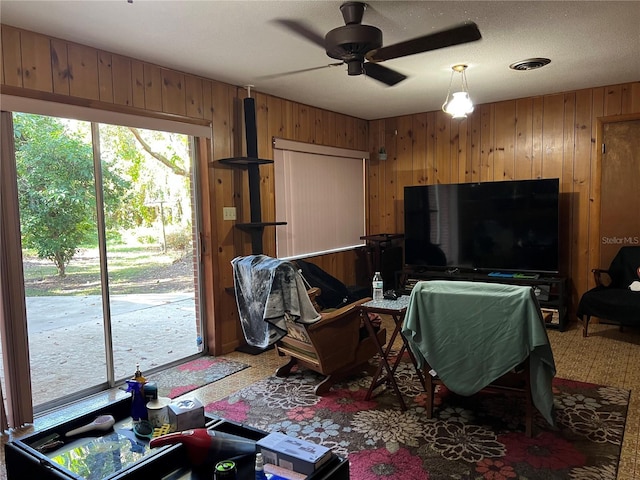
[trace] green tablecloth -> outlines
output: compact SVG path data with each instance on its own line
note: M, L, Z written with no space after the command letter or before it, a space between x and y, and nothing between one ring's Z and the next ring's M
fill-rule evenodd
M533 403L550 424L554 424L552 415L553 397L551 383L556 371L553 356L537 301L531 287L492 283L457 281L425 281L417 283L412 291L403 325L402 332L407 339L420 367L426 361L450 390L461 395L473 395L509 371L529 357Z

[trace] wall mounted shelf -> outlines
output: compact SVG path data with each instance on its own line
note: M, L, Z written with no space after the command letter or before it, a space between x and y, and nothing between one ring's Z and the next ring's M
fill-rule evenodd
M253 222L249 223L239 223L234 226L237 228L247 230L261 229L267 226L271 226L286 225L288 222Z
M233 157L231 158L227 158L214 161L220 164L236 168L241 168L245 167L247 168L251 165L272 164L274 160L256 158L248 157Z

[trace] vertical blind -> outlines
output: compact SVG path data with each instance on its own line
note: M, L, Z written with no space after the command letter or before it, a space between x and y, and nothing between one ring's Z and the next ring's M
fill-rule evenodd
M288 223L276 228L276 248L278 258L298 258L354 248L365 243L359 238L365 234L365 160L368 156L368 152L341 149L275 139L274 143L275 203L276 220Z

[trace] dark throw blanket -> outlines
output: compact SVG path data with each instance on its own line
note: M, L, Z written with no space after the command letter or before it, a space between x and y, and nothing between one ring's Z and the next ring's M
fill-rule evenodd
M320 319L309 298L303 281L295 267L289 262L262 255L253 255L244 257L238 257L232 260L236 298L241 324L247 343L252 346L264 348L274 343L287 333L285 321L286 316L299 323L312 323Z

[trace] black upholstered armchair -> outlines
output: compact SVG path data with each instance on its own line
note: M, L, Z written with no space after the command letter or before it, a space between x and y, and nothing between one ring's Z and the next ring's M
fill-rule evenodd
M577 315L583 324L583 337L588 336L588 327L591 317L596 317L619 324L621 328L625 326L640 325L640 291L635 291L628 287L635 281L640 281L640 246L626 246L621 248L612 261L608 270L594 269L593 271L596 283L596 287L583 294L577 310ZM605 283L607 276L610 283Z

